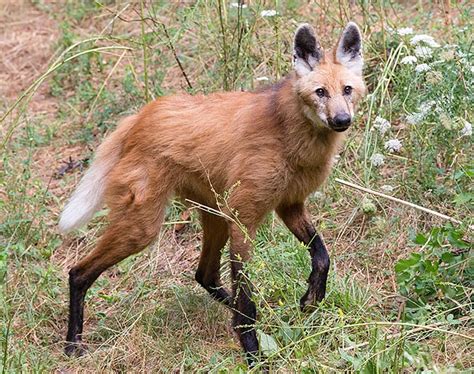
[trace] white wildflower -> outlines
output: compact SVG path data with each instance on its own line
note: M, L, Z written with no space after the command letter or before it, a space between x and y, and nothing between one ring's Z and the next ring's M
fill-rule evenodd
M387 150L391 153L400 151L402 144L398 139L393 139L386 141L384 146L386 150Z
M383 190L385 192L392 192L394 191L394 187L390 185L383 185L381 186L381 190Z
M423 121L424 118L428 115L432 108L436 105L436 101L428 101L423 103L418 107L418 111L407 115L406 118L407 123L411 125L416 125Z
M420 64L415 67L415 71L418 73L425 72L431 70L430 66L427 64L423 63L421 64Z
M229 5L233 8L236 8L241 7L243 9L247 8L247 4L246 4L235 2L234 2Z
M421 113L415 112L416 113L411 113L406 116L406 120L408 124L412 125L416 125L420 123L424 118L424 117Z
M390 129L391 125L389 121L379 116L377 116L374 122L374 123L373 127L377 129L380 133L382 135L383 135Z
M471 73L473 73L474 75L474 66L471 66L470 69Z
M430 58L432 55L432 49L428 47L422 46L417 46L414 52L417 57L422 58Z
M429 41L425 41L426 44L432 48L439 48L440 46L441 45L436 42L437 41L431 40L427 40Z
M419 112L423 114L423 116L426 116L431 109L432 109L432 107L436 105L436 102L432 100L430 101L425 102L421 104L420 103L419 109L418 107Z
M378 153L374 153L370 158L371 163L373 166L378 167L384 164L384 157L382 154Z
M315 191L312 195L313 198L317 200L322 200L324 198L324 194L320 191Z
M269 78L265 76L261 76L263 77L257 77L256 80L259 81L269 81Z
M460 58L460 61L464 63L467 62L467 58L466 60L467 54L461 51L456 51L456 55Z
M412 45L416 45L422 43L423 43L433 48L436 48L441 46L436 42L432 36L422 34L420 35L416 35L413 37L412 38L410 42Z
M463 120L464 124L464 126L461 130L460 133L461 137L468 137L472 135L472 124L465 120Z
M429 40L425 41L425 43L432 48L438 48L440 47L440 43L439 45L436 41L429 39L427 39Z
M263 10L263 12L262 10L260 14L261 16L262 17L272 17L277 15L279 13L275 10Z
M404 27L406 28L401 28L397 29L397 31L398 35L403 36L413 34L413 29L409 27Z
M417 58L414 56L407 56L401 59L403 60L399 61L403 64L410 64L410 65L417 62Z

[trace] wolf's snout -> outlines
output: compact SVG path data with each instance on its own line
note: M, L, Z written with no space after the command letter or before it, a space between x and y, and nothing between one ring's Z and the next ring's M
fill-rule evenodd
M351 123L351 118L350 114L346 113L339 113L333 118L332 123L332 127L337 131L343 131L347 129Z
M334 124L338 127L340 127L349 126L351 122L351 116L347 113L340 113L342 114L337 114L334 118Z

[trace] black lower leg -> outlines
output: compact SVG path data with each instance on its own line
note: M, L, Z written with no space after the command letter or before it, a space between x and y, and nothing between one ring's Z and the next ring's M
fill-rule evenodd
M225 288L221 285L220 281L207 281L204 277L199 270L196 272L195 279L215 300L219 301L228 306L230 306L231 302L231 297Z
M257 337L255 329L256 311L256 307L251 298L251 286L242 273L242 264L238 262L233 262L232 267L234 299L233 308L234 308L233 321L233 325L243 348L246 354L246 358L249 365L254 364L259 349Z
M311 256L312 270L308 280L309 286L307 291L301 299L300 304L301 308L320 301L324 298L326 290L326 285L330 262L329 256L326 248L321 238L317 233L311 222L309 214L304 207L303 201L289 205L283 205L277 208L277 212L293 234L308 247Z
M246 295L248 292L245 287L239 287L237 299L234 304L234 309L235 307L233 324L239 338L241 344L246 354L246 358L249 365L253 364L258 354L259 347L255 327L256 307L253 301L251 301L250 297Z
M309 286L307 291L300 301L300 305L302 309L314 303L322 301L325 296L327 279L330 263L329 255L323 241L313 228L312 231L312 239L309 245L309 249L311 257L312 269L310 276L308 280Z
M65 353L70 356L75 355L79 356L85 352L81 342L82 341L81 336L83 329L83 323L84 301L87 290L97 277L97 276L85 278L79 274L78 269L72 268L69 273L69 286L70 290L69 313L68 329L66 339Z
M209 285L211 286L206 286L205 288L214 299L223 303L224 305L229 306L231 305L231 297L225 288L221 285Z

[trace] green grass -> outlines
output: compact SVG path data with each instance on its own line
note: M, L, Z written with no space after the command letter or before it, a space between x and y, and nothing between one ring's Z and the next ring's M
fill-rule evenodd
M328 244L332 259L327 298L312 312L302 313L298 307L310 269L307 251L272 214L258 233L248 273L254 286L259 318L257 328L266 361L274 372L467 372L474 366L472 356L472 260L473 166L472 136L462 136L467 124L473 122L474 93L472 5L467 1L450 5L451 24L446 26L443 6L424 1L411 5L388 2L357 1L354 6L326 2L280 1L272 4L256 1L244 9L231 7L228 2L199 1L184 6L168 2L70 2L64 7L37 1L34 6L56 22L60 37L53 43L49 69L39 72L28 90L18 93L18 100L0 101L2 164L0 171L0 250L2 371L7 372L87 371L92 372L170 372L244 372L248 370L230 324L230 313L211 299L193 280L199 254L200 227L193 212L190 225L177 235L170 224L181 220L182 206L176 201L170 206L162 235L155 245L106 272L92 287L87 297L85 335L89 353L84 358L67 358L62 352L67 319L67 269L93 247L104 224L104 210L85 228L69 236L59 236L56 227L58 213L82 174L80 166L59 177L54 174L70 158L88 161L103 137L113 129L120 118L139 109L149 99L184 90L192 94L226 90L255 89L268 82L256 80L265 76L273 83L291 69L291 38L299 22L314 23L324 47L330 47L349 18L357 21L365 34L366 79L370 94L360 108L357 119L332 174L324 188L309 198L308 204L318 228ZM463 223L455 226L437 217L339 184L336 177L448 215ZM432 48L432 57L418 57L417 64L402 64L402 59L417 52L409 40L416 34L430 34L439 46ZM47 116L28 106L38 89L46 84L59 109ZM401 151L390 153L384 146L389 139L401 140ZM228 251L224 251L223 278L229 283ZM392 126L382 135L377 117L387 119ZM413 27L414 35L399 35L393 28ZM260 17L263 9L277 9L276 17ZM376 166L371 159L376 152L384 157L383 165ZM415 72L415 65L427 63L431 71Z

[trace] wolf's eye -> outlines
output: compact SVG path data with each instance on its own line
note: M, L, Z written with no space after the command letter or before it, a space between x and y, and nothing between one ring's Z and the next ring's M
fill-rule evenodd
M325 97L325 90L322 88L317 88L319 89L315 89L317 90L315 91L318 96L322 98L323 97Z
M350 95L352 92L353 88L350 86L345 86L344 89L344 94L346 95Z

